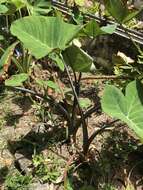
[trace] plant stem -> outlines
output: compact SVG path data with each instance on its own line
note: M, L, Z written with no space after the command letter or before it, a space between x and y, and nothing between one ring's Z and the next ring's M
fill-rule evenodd
M84 119L88 118L89 117L95 112L97 112L100 108L102 106L98 105L100 106L94 106L88 110L84 113ZM77 131L82 122L82 119L79 119L76 125L76 128L74 130L75 135Z
M72 126L71 132L75 134L77 133L74 133L74 131L76 127L76 122L77 118L76 118L78 110L77 112L77 100L75 96L74 95L74 99L72 109L73 107L72 112L72 117L71 118L72 124L71 128ZM79 97L80 89L80 82L81 78L81 74L80 72L79 77L77 81L76 73L74 72L75 87L75 91L76 91L78 97ZM74 134L73 136L75 143L76 141L75 135Z
M93 113L98 111L99 110L101 106L99 104L98 106L94 106L88 110L84 113L84 117L85 119L92 115Z
M86 121L85 121L83 112L80 106L77 93L76 92L74 85L72 80L67 66L65 62L63 60L65 68L65 69L69 79L71 88L72 88L73 93L75 98L76 98L77 104L81 117L82 124L83 136L83 152L85 156L87 152L88 138L88 133Z
M105 125L99 129L94 132L93 133L89 138L88 141L88 146L87 146L89 150L89 147L92 142L96 136L104 131L105 129L113 127L113 124L119 121L119 119L117 119Z

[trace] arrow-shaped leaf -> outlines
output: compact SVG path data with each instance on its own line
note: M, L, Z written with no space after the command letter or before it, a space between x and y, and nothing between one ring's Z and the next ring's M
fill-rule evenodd
M106 86L104 92L103 97L101 102L102 104L102 108L104 112L111 116L121 120L127 124L136 134L141 140L143 143L143 85L138 81L134 81L130 83L129 83L127 87L126 86L125 97L123 94L120 90L112 85L110 85Z

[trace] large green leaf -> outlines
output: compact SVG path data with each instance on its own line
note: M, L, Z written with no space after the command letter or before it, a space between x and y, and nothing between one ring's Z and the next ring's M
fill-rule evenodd
M69 46L63 53L63 56L64 60L66 63L66 64L70 65L73 70L79 72L88 72L95 68L94 66L92 57L91 57L84 51L80 48L74 45Z
M80 26L75 25L66 23L60 18L54 17L34 16L28 16L30 17L25 17L14 22L11 27L11 33L16 36L23 42L25 47L30 50L32 55L33 55L38 59L39 59L45 56L55 49L57 49L64 50L69 42L71 41L81 28Z
M111 85L106 86L105 89L101 103L102 103L102 107L103 111L111 116L121 120L127 124L136 134L141 140L143 143L143 85L138 81L132 81L134 82L130 82L126 88L125 95L125 97L123 94L119 89Z

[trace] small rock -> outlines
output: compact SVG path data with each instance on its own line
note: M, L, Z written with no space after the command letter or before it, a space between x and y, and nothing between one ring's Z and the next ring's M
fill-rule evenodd
M32 161L26 158L21 154L19 153L15 153L15 157L16 161L18 164L21 170L22 171L26 174L28 175L28 174L32 172L31 165L32 165Z
M13 156L12 155L9 151L8 149L4 149L3 151L0 151L1 156L0 159L0 169L4 167L10 167L12 164L14 160Z
M54 185L52 184L47 184L49 183L43 184L38 183L34 183L30 185L32 186L29 187L29 190L55 190Z

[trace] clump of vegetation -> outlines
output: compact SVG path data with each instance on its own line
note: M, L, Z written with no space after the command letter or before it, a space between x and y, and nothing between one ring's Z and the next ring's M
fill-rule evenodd
M32 180L32 176L24 176L19 173L15 173L14 175L12 174L6 176L5 184L5 188L9 190L21 190L19 189L24 190L29 189L29 186Z
M59 162L59 159L55 159L52 155L45 159L42 154L39 155L37 155L33 156L33 160L32 158L34 169L34 175L39 178L42 183L49 182L49 183L54 182L56 182L57 178L60 177L61 173L59 169L60 165L62 165L61 159Z

